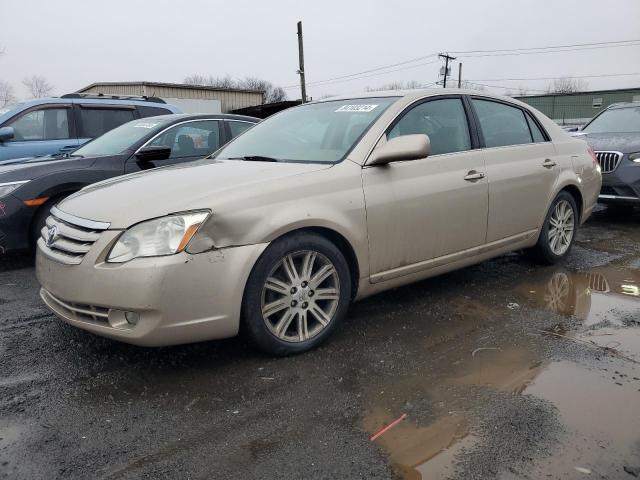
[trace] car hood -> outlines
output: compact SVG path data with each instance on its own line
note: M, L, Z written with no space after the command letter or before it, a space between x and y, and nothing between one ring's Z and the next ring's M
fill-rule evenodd
M86 168L92 165L96 159L92 157L74 157L52 156L47 156L43 157L36 157L21 159L14 159L0 163L0 183L25 180L32 180L46 174L75 169Z
M292 176L329 168L331 164L320 164L256 162L228 160L207 160L194 163L164 167L114 178L97 183L83 189L63 201L57 207L65 212L82 218L110 223L112 229L123 229L141 221L183 211L198 209L208 209L215 210L216 200L231 192L247 188L247 196L261 184Z
M630 133L586 133L578 136L585 141L596 151L617 151L626 154L640 151L640 132L632 132Z

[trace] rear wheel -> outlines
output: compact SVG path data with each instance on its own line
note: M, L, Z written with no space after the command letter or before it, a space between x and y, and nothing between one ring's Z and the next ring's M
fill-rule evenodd
M300 232L281 238L268 247L255 265L248 282L243 301L243 327L252 342L261 350L269 354L284 355L302 352L315 347L327 338L345 315L351 298L351 282L348 265L340 250L332 243L323 237L304 232Z
M545 219L535 251L538 259L547 264L553 264L558 262L562 259L567 256L573 244L578 226L578 212L575 200L572 195L565 191L561 191L553 201Z

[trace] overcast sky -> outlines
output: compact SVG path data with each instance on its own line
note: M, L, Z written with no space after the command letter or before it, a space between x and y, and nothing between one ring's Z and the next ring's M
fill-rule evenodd
M298 84L296 22L303 20L307 79L309 83L402 62L437 52L523 48L640 39L640 1L636 0L482 0L433 1L329 0L210 1L200 0L109 0L1 0L0 5L0 44L6 52L0 58L0 80L10 81L20 99L28 96L20 80L35 74L45 76L55 87L55 95L73 91L96 81L148 81L181 82L185 76L196 73L235 77L258 76L284 87ZM548 81L509 81L501 79L640 73L640 45L624 47L532 55L463 58L463 78L495 85L530 88L530 94L545 88ZM414 80L426 84L436 81L441 63L429 59L400 66L403 70L337 82L308 87L308 94L314 97L355 92L392 82ZM640 75L585 79L589 89L640 87ZM298 87L286 89L290 98L300 98ZM457 78L457 60L453 72Z

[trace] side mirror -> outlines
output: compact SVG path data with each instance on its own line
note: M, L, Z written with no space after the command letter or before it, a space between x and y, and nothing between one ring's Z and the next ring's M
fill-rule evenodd
M15 136L15 132L13 127L1 127L0 130L0 142L4 142L13 139Z
M424 134L412 134L393 138L380 148L374 150L367 164L368 166L377 165L384 165L392 162L399 161L415 160L427 157L430 153L430 141L428 136Z
M136 158L140 161L145 161L164 160L168 159L171 154L172 148L165 146L147 146L142 148L135 153Z

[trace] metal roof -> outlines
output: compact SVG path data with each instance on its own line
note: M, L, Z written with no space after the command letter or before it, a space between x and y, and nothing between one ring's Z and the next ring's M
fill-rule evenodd
M262 94L266 93L262 90L242 89L231 88L215 87L203 85L197 85L178 83L151 82L143 81L133 81L131 82L96 82L80 89L76 92L80 93L95 87L114 86L112 85L121 86L143 86L158 87L177 88L199 90L204 90L224 92L256 93Z

